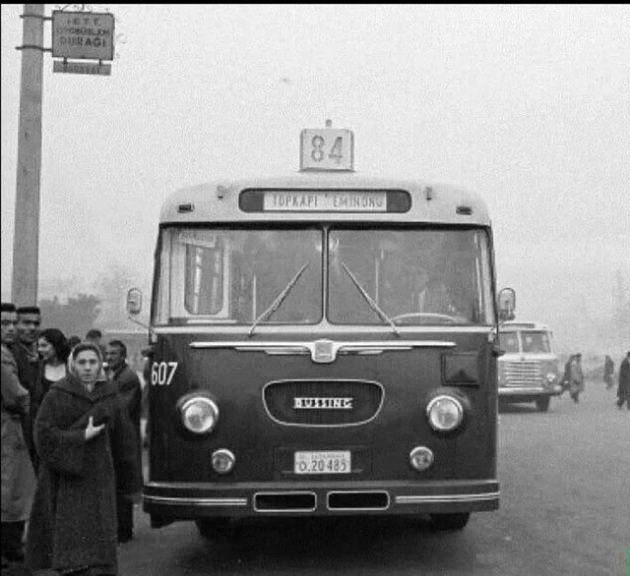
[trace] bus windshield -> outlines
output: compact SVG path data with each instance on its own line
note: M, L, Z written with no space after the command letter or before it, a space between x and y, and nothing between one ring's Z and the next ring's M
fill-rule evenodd
M318 225L298 228L167 228L162 231L155 323L221 323L255 326L271 324L317 324L325 318L332 324L418 325L445 324L492 324L494 319L488 239L484 230L412 228L360 228Z

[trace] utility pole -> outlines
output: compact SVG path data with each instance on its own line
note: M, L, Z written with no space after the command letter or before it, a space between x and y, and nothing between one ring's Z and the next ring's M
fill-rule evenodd
M40 202L40 184L42 137L43 40L44 16L44 4L24 4L23 23L23 45L17 48L22 51L16 192L13 255L12 302L18 306L37 304L38 292L38 265Z

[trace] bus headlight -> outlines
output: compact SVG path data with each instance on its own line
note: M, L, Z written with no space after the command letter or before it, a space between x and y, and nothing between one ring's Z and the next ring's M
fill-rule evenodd
M426 412L429 423L434 430L441 432L448 432L454 430L462 423L464 415L464 411L462 403L456 397L442 394L431 399L426 408Z
M206 434L213 430L218 420L219 414L218 406L212 399L202 396L193 396L184 401L180 407L182 422L185 428L190 431L197 434Z

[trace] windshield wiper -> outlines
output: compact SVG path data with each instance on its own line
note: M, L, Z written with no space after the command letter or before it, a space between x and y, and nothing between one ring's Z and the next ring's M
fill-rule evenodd
M349 268L341 261L342 266L364 298L368 303L374 312L375 311L379 316L379 317L390 325L396 337L400 335L393 320L384 312L361 285Z
M251 337L257 325L276 311L300 277L310 264L309 261L300 268L300 269L289 282L283 290L277 296L267 309L266 309L256 318L251 327L248 334Z

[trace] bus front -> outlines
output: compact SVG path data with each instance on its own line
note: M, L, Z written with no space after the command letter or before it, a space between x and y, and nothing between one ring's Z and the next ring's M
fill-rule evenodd
M195 520L202 534L213 535L231 519L251 517L429 514L438 529L463 529L471 512L497 509L499 501L496 461L497 394L495 293L491 228L485 205L478 196L458 189L415 181L364 177L353 172L327 173L304 170L289 177L218 182L179 191L163 205L156 256L151 319L153 354L149 400L149 473L144 492L144 506L155 528L177 520ZM312 162L343 155L342 136L335 135L329 156L322 154L324 138L304 131Z

